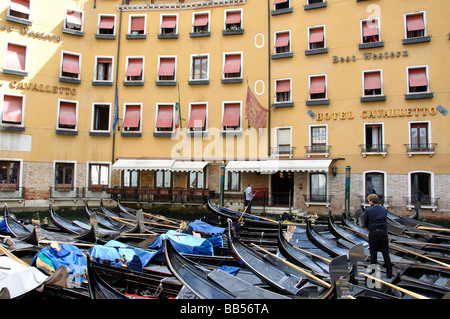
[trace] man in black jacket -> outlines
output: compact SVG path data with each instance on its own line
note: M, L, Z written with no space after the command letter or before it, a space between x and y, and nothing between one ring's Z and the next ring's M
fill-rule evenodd
M388 278L392 278L392 265L389 253L389 245L387 229L387 209L379 204L379 200L377 194L371 194L367 197L370 207L366 208L363 217L363 224L369 231L369 245L371 264L377 264L377 254L379 250L382 254L384 259L386 270L386 274Z

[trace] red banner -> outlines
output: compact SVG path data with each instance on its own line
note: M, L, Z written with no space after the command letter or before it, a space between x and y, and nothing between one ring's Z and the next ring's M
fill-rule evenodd
M249 87L248 85L247 88L246 106L245 113L250 124L257 130L261 128L266 128L267 118L267 114L268 110L262 107Z

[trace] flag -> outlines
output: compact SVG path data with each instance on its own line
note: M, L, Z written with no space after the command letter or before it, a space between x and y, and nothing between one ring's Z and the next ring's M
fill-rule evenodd
M251 90L247 84L247 89L246 106L245 113L249 122L258 132L260 128L266 128L268 110L262 107Z
M113 132L115 132L117 123L118 123L118 89L116 85L115 96L114 114L113 121Z
M179 83L178 86L178 103L176 103L175 108L175 113L176 111L175 118L175 136L177 132L177 130L181 124L181 113L180 102L180 98Z

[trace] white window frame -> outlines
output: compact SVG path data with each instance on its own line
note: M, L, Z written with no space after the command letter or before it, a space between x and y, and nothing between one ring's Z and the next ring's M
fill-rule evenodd
M72 8L71 9L70 7L65 9L64 23L63 28L64 30L80 32L84 32L84 27L85 11ZM81 25L81 29L79 30L74 30L66 27L67 23L67 15L68 11L80 12L82 14Z
M370 23L374 23L373 21L375 20L377 25L378 31L378 41L373 43L375 43L382 42L381 35L381 31L380 18L378 17L373 17L375 18L368 19L364 19L360 20L360 32L361 42L359 43L366 43L362 40L364 39L363 30L363 23L365 22L369 24Z
M292 92L292 78L282 78L280 79L275 79L274 84L275 89L274 98L274 104L285 103L289 103L293 101ZM289 92L289 100L287 101L278 101L277 97L277 93L276 91L278 84L278 82L284 81L288 80L289 80L290 87Z
M95 56L94 74L94 78L93 81L95 82L99 82L106 83L113 82L114 76L114 56ZM111 79L109 80L101 80L97 79L98 69L98 59L103 59L103 58L107 59L111 59L111 66L110 75Z
M314 75L309 75L308 78L308 100L311 101L316 101L327 100L328 98L328 91L327 78L327 74L316 74ZM311 78L315 78L313 77L325 77L325 98L311 99L310 87L311 89Z
M113 17L114 19L114 24L113 31L114 31L112 35L116 36L116 15L114 14L99 14L98 16L97 31L97 35L103 35L99 33L100 29L98 26L99 26L102 17Z
M210 11L200 11L198 12L193 12L192 16L191 31L193 33L195 33L195 28L193 24L194 24L195 20L197 15L203 15L207 14L208 15L208 19L207 30L206 32L210 32L211 23L210 17L211 19L211 15ZM177 24L178 26L178 23Z
M66 131L70 132L77 131L78 129L79 103L79 101L62 99L58 99L58 107L56 123L57 130ZM75 128L71 129L72 128L67 128L59 127L60 111L61 102L65 102L75 104L76 112L76 119Z
M192 54L190 58L190 81L209 81L210 65L210 54L208 53L204 53L206 54ZM194 58L198 58L199 57L206 57L207 59L207 75L206 79L195 79L193 78L194 74L194 66L193 61L194 63ZM158 69L159 71L159 66Z
M13 162L19 162L20 164L20 168L18 173L19 177L19 181L18 186L19 188L22 187L23 183L23 159L15 158L0 158L0 161Z
M139 105L140 107L140 115L139 126L139 130L133 130L129 131L124 129L126 128L122 125L122 132L129 133L142 133L143 123L142 121L143 117L143 103L136 103L128 102L123 104L123 117L122 115L123 120L122 123L125 119L126 111L128 106Z
M324 25L318 25L314 26L308 27L307 33L308 39L308 50L319 50L324 49L327 47L326 38L326 26ZM324 43L323 48L311 48L310 45L311 45L310 40L310 30L313 29L319 29L317 28L322 28L323 30L323 36L324 40L323 41Z
M377 141L379 145L384 145L385 143L385 126L383 122L373 122L368 123L363 123L364 130L363 135L364 138L363 145L367 145L367 136L366 134L367 126L372 126L377 125L381 126L381 141ZM368 151L361 154L365 157L367 156L365 155L382 155L384 158L387 154L387 152L379 152L375 151L375 152Z
M144 17L144 33L142 34L135 34L138 35L146 35L147 33L147 15L145 14L132 14L129 16L128 25L128 34L133 35L132 32L131 28L132 24L131 24L133 16L134 17Z
M82 59L82 55L83 54L69 51L61 51L60 66L60 74L59 74L61 78L68 79L77 80L81 80L81 71ZM64 54L75 55L79 57L79 67L78 78L74 78L68 77L62 75L63 71L63 61Z
M291 126L280 126L273 129L275 129L274 131L275 135L273 140L275 145L274 147L279 148L278 131L281 129L289 129L290 133L290 140L289 147L293 148L292 144L293 140L292 139L293 131L293 127ZM280 157L291 157L293 156L293 152L288 153L284 154L280 154L279 149L276 154L272 154L275 156Z
M72 183L74 190L77 186L77 161L58 160L54 160L53 163L53 174L52 178L53 182L52 183L54 188L58 187L57 186L56 181L56 164L73 164L73 174L72 179L73 179Z
M379 174L383 175L383 195L384 199L389 196L388 195L387 196L388 192L387 182L388 184L387 177L388 175L386 171L376 170L370 170L366 171L363 171L362 175L363 177L362 181L363 183L363 198L361 204L362 205L366 207L371 205L368 203L366 203L367 192L366 181L367 175L372 174ZM389 203L384 200L384 205L385 207L389 207Z
M222 118L221 127L221 132L227 132L240 133L243 131L242 128L242 118L243 120L242 113L242 101L222 101L222 113L221 120ZM239 126L238 128L233 130L229 129L230 130L225 130L223 126L223 121L225 109L225 105L227 105L228 104L239 104L240 106L239 116L240 118L239 122Z
M90 161L87 161L86 164L86 187L89 191L90 181L90 169L89 171L90 165L99 165L108 166L108 184L105 186L110 187L111 183L111 174L112 169L111 162Z
M222 77L223 80L236 79L243 79L243 68L244 70L243 61L243 51L238 51L236 52L225 52L223 53ZM225 69L226 57L233 55L240 55L240 65L241 67L240 72L240 76L238 77L229 78L225 78Z
M12 17L16 19L20 19L22 20L31 22L32 20L32 1L34 0L29 0L30 3L29 10L30 11L28 19L16 17L11 15L10 10L11 0L8 0L7 15L8 16Z
M382 69L375 69L373 70L363 70L362 73L362 96L365 97L369 97L382 96L384 95L383 84L383 73ZM381 93L380 94L366 95L365 92L365 74L368 73L376 73L374 72L379 72L380 76L381 89Z
M274 37L275 41L274 46L274 54L275 54L292 53L292 45L291 30L280 30L282 31L278 31L274 32ZM276 50L275 44L278 36L278 34L285 34L283 33L288 33L289 35L289 41L288 48L289 46L289 51L281 53L277 53Z
M418 173L429 174L430 176L430 198L435 198L435 176L434 172L430 171L422 170L414 170L416 171L412 171L408 172L408 193L407 197L410 197L412 192L411 175L414 174ZM432 211L436 211L437 207L432 205L428 206L429 205L422 205L422 208L432 209ZM415 205L407 205L407 208L410 210L415 207L413 206Z
M170 82L177 81L177 56L175 55L159 55L158 57L157 76L157 81L164 82ZM159 73L161 62L162 59L166 59L164 58L174 58L175 60L174 79L172 80L160 80L159 77Z
M128 56L127 55L126 60L125 74L128 68L130 59L142 59L142 78L139 80L127 80L127 76L125 75L125 82L129 83L138 82L144 82L145 78L145 56Z
M308 130L308 141L310 149L314 145L312 142L312 137L313 139L312 132L312 128L317 127L325 127L326 133L325 147L326 146L328 146L328 132L329 134L328 124L315 124L313 125L309 125ZM306 156L311 157L311 155L319 155L327 157L329 156L329 152L327 151L323 151L325 152L311 152L306 154L308 155Z
M405 39L410 39L412 38L408 38L407 21L407 16L411 16L415 15L422 14L424 25L424 33L422 37L426 37L427 35L427 24L426 15L426 11L418 11L416 12L405 13L404 16L404 31Z
M24 127L25 111L26 99L26 95L22 94L8 93L2 93L2 98L0 108L0 125L4 126L13 127ZM22 97L22 121L20 124L4 123L3 122L3 115L4 99L5 95L7 96L11 96Z
M10 71L15 71L23 73L28 73L28 68L29 50L29 46L25 44L16 42L8 41L6 43L4 54L4 60L3 69L12 70ZM6 65L7 61L7 54L9 46L9 44L25 47L26 51L25 62L25 66L24 70L20 70L8 68Z
M176 103L162 103L158 102L157 104L156 102L155 115L155 122L154 120L155 133L173 133L175 132L176 116L177 116L176 111ZM173 111L172 112L172 131L158 131L157 124L158 117L159 111L159 107L161 106L172 106Z
M209 103L207 102L190 102L189 105L189 112L188 123L189 125L191 115L192 107L192 106L199 105L206 105L205 122L205 130L201 130L201 131L194 130L188 127L188 132L191 133L198 133L207 134L208 132L208 117Z
M160 16L159 33L160 34L165 34L167 33L162 33L163 29L162 26L163 18L166 17L176 17L176 22L174 35L178 34L179 22L179 17L178 13L174 14L172 14L162 13Z
M94 102L92 103L91 122L91 132L98 133L110 133L111 129L111 117L113 112L112 111L112 104L110 103L98 102ZM94 129L95 113L95 108L97 105L101 105L108 106L109 110L108 129L106 130L96 130Z
M429 69L428 65L421 65L417 66L408 66L406 69L406 76L407 90L407 94L417 94L430 93L430 84L429 73ZM410 92L409 75L409 70L412 69L422 69L420 68L425 68L425 70L427 81L427 91L423 92Z
M230 12L240 12L240 18L241 16L240 25L240 29L244 29L244 20L243 9L229 9L231 10L226 10L224 11L224 15L223 26L224 30L227 30L226 25L227 14Z

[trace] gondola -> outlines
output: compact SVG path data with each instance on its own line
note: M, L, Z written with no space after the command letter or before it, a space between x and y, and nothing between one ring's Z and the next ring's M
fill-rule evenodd
M233 276L219 269L210 270L205 268L200 265L193 262L176 251L169 240L164 240L163 245L165 254L166 262L171 272L200 299L234 299L238 298L243 299L287 299L287 297L281 295L255 286L243 280Z
M144 217L148 219L152 220L156 222L162 226L165 224L170 225L180 225L183 221L179 219L170 218L163 216L155 214L145 213L143 212ZM118 210L122 213L127 215L136 216L136 214L140 211L126 207L118 200L117 203Z
M308 239L315 245L319 248L331 255L329 256L335 257L348 254L348 249L345 249L339 246L334 242L333 241L326 238L313 229L313 228L310 221L308 219L307 224L306 231Z
M31 236L32 232L32 226L28 227L14 219L9 212L7 206L7 204L4 204L4 208L3 210L4 214L4 218L3 220L11 236L15 238L23 240Z
M102 215L103 214L98 214L91 210L89 206L87 200L85 203L85 209L84 211L86 216L88 220L90 220L95 217L97 221L100 226L106 229L118 231L122 231L125 227L126 229L126 224L122 223Z

